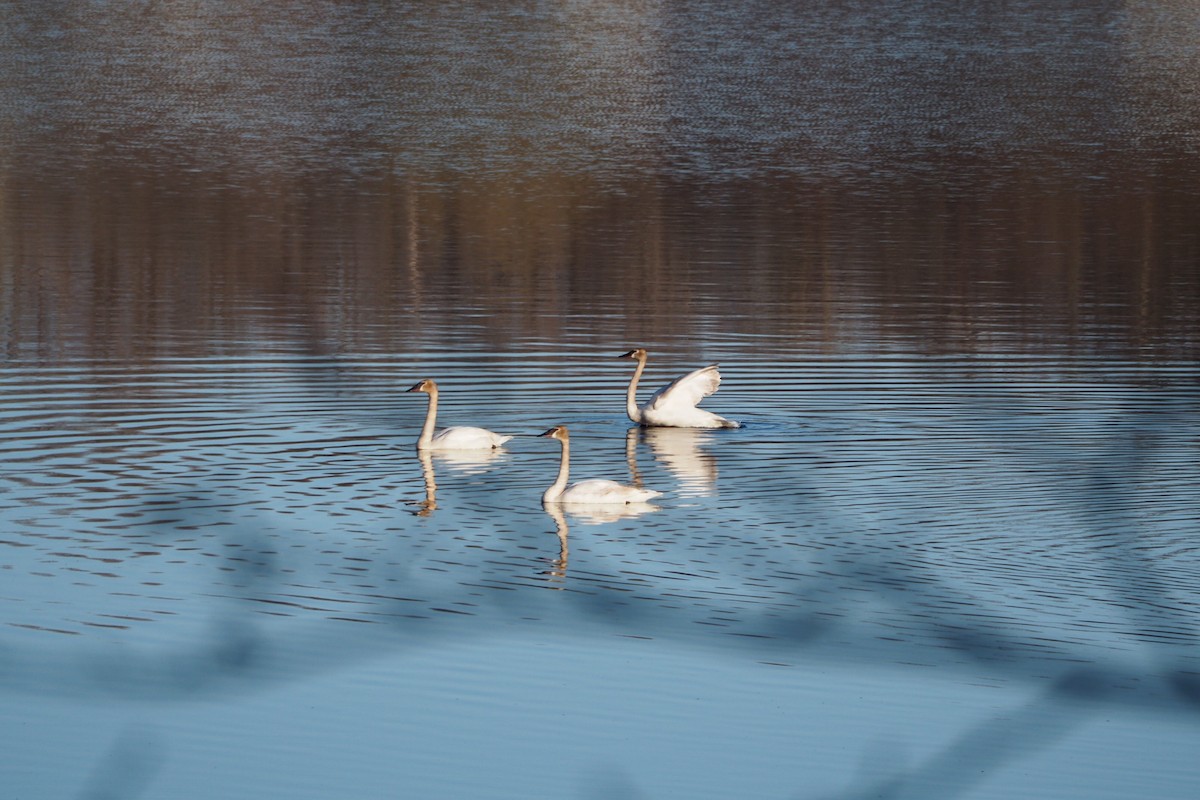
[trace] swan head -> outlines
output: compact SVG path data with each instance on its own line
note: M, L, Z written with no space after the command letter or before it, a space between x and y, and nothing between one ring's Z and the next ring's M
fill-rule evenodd
M647 352L645 348L636 348L617 357L620 358L628 358L636 360L644 360L647 356Z
M566 427L560 425L552 428L539 435L539 438L544 437L553 438L562 441L568 441L568 431Z
M423 379L404 391L409 392L416 392L431 393L437 391L437 387L434 381L427 379Z

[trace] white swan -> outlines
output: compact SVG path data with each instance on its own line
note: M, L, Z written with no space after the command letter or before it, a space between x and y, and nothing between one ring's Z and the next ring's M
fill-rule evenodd
M422 392L430 395L426 419L416 445L418 450L473 450L497 448L514 437L497 434L482 428L461 426L449 427L434 434L438 397L438 388L435 382L424 378L405 392Z
M623 485L611 480L597 479L584 480L568 486L569 466L569 435L566 426L555 426L539 436L557 439L561 444L561 461L557 479L545 492L542 499L544 504L554 503L573 504L618 504L639 503L660 496L662 492Z
M656 391L645 404L639 407L636 402L636 391L638 382L646 365L647 351L643 348L637 348L618 357L635 359L638 363L627 390L627 414L633 422L648 426L695 428L734 428L741 427L739 423L696 407L701 400L717 391L721 381L717 363L709 365L677 378L669 384Z

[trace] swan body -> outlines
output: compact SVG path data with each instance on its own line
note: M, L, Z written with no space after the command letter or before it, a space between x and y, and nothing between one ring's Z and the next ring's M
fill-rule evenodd
M438 399L438 388L434 380L424 379L405 391L420 392L430 395L425 423L416 445L418 450L477 450L497 448L514 437L498 434L482 428L465 426L448 427L434 434Z
M560 467L557 479L543 494L543 503L621 505L642 502L660 496L662 492L634 487L603 479L589 479L568 485L569 469L569 435L566 426L556 426L539 436L558 439L562 445Z
M721 381L717 363L706 366L679 377L656 391L644 405L638 406L636 400L636 389L647 360L647 351L642 347L624 354L619 357L635 359L638 363L627 390L627 414L632 421L647 426L694 428L738 428L741 424L700 408L696 405L704 398L716 392Z

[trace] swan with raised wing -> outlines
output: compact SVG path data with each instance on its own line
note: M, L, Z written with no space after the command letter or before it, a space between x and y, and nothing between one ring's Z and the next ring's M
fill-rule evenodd
M662 492L625 485L607 479L590 479L581 481L568 486L569 470L569 434L566 426L555 426L539 436L557 439L561 444L561 458L559 472L555 481L544 493L542 499L544 504L554 503L571 504L608 504L617 505L643 502L662 495Z
M704 398L716 392L721 381L717 364L712 364L679 377L656 391L644 405L638 406L636 400L637 386L647 361L647 351L643 348L637 348L618 357L635 359L638 363L627 389L627 414L631 420L645 426L696 428L739 428L741 424L700 408L696 405Z
M423 379L405 391L427 393L429 400L427 413L423 428L416 444L417 450L476 450L497 448L514 437L498 434L482 428L465 426L448 427L434 434L438 400L438 387L433 380Z

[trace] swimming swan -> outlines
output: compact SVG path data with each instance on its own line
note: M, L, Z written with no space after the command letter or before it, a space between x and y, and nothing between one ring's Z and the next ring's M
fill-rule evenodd
M445 428L434 435L438 397L438 388L434 380L424 379L405 391L408 392L422 392L430 395L426 419L416 446L418 450L474 450L496 448L513 438L512 436L500 435L482 428L459 426Z
M542 499L544 504L554 503L573 504L619 504L638 503L660 496L662 492L623 485L611 480L597 479L584 480L568 486L569 464L569 435L566 426L555 426L539 436L557 439L561 444L561 460L557 479L545 492Z
M654 393L646 403L638 407L636 401L636 391L638 382L646 365L647 351L643 348L637 348L618 357L635 359L638 363L627 390L627 414L633 422L648 426L695 428L738 428L741 424L696 407L702 399L716 392L722 380L716 363L679 377Z

